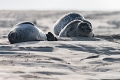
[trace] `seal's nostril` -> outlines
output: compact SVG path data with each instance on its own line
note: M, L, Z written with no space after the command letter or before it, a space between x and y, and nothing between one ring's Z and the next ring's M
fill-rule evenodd
M91 31L90 27L88 30Z

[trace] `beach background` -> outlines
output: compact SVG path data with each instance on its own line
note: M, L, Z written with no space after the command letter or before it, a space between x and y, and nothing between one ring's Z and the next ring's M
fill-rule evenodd
M120 4L119 6L120 1L118 0L9 0L11 1L4 0L0 0L0 80L67 80L65 79L72 80L119 80L120 78ZM93 38L88 38L84 37L76 38L75 37L69 38L58 38L58 41L35 41L18 43L14 44L10 44L7 38L7 35L12 28L12 27L18 23L25 21L29 21L35 23L36 26L46 33L48 32L52 32L53 34L53 27L55 22L61 17L70 12L76 12L82 15L83 16L92 23L93 29L94 34L95 32L95 37Z

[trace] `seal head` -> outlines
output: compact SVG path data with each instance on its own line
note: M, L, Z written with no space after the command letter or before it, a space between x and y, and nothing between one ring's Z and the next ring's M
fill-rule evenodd
M77 20L73 20L75 21L72 21L64 27L61 31L59 35L59 37L93 37L94 35L92 31L92 27L91 24L86 21Z

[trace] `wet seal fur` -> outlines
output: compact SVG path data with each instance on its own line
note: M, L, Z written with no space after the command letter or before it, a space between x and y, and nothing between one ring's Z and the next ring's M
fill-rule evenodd
M8 39L11 44L16 43L22 42L33 41L48 41L46 40L51 41L57 40L51 32L48 32L48 34L46 34L41 30L34 25L33 23L29 22L23 22L21 23L20 23L14 26L11 30L8 35Z
M67 14L66 14L59 19L54 25L54 33L59 37L93 37L94 35L92 28L92 24L84 18L84 17L77 13L69 13Z

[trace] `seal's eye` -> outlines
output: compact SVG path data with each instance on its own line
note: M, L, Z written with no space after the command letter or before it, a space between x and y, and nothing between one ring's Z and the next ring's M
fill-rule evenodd
M79 28L84 30L87 29L88 24L86 23L80 23L79 26Z
M85 30L87 29L87 26L81 26L82 29Z
M91 31L91 28L89 24L85 23L81 23L80 25L79 23L79 29L82 29L84 31Z
M10 32L8 36L8 38L11 44L15 42L16 40L16 33L12 32Z

